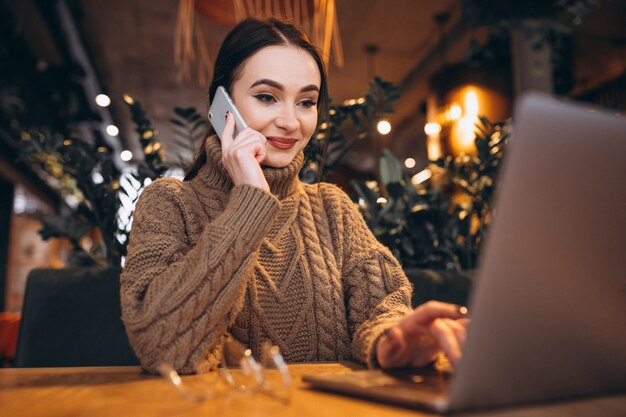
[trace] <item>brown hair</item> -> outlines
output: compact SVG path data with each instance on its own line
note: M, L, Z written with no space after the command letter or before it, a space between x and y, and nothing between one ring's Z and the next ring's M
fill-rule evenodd
M308 52L314 59L320 72L321 80L319 95L317 104L318 114L323 116L327 110L328 102L327 78L324 63L319 52L304 33L293 25L273 18L263 21L257 19L249 18L236 25L228 34L221 45L215 64L212 83L209 88L209 100L210 102L220 84L230 93L233 82L237 80L247 60L253 55L264 47L278 45L291 45L299 47ZM211 128L205 138L191 166L185 176L184 180L191 180L207 161L206 146L206 141L213 132Z

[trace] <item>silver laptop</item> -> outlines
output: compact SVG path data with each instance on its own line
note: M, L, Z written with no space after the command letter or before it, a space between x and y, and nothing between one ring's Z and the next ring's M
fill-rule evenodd
M358 371L346 374L306 376L303 380L315 387L406 406L446 412L520 404L601 394L626 392L626 119L570 103L563 103L545 95L531 94L519 99L514 114L514 128L496 194L495 218L482 254L478 276L470 301L471 322L462 361L451 378L433 371L407 372Z

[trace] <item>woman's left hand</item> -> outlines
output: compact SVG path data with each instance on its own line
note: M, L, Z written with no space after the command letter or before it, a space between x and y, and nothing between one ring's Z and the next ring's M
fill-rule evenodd
M465 342L467 325L469 321L466 308L456 305L434 301L430 301L419 306L399 322L396 326L389 329L379 340L376 347L376 355L378 362L383 369L396 368L409 366L416 367L424 366L434 361L441 352L447 356L453 366L457 365L462 355L462 350Z

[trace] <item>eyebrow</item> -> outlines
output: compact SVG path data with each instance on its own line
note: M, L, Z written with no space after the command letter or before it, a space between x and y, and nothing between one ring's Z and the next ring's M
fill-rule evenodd
M264 84L277 89L281 91L285 91L285 86L280 83L276 81L269 79L260 79L251 84L250 89L258 85L262 85ZM313 84L309 84L301 88L300 92L314 91L319 92L319 87Z

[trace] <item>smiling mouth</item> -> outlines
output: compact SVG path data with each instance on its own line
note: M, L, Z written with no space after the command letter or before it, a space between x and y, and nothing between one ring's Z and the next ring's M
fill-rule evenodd
M292 148L297 142L297 140L293 139L274 137L268 137L267 139L268 143L274 147L274 148L284 150Z

